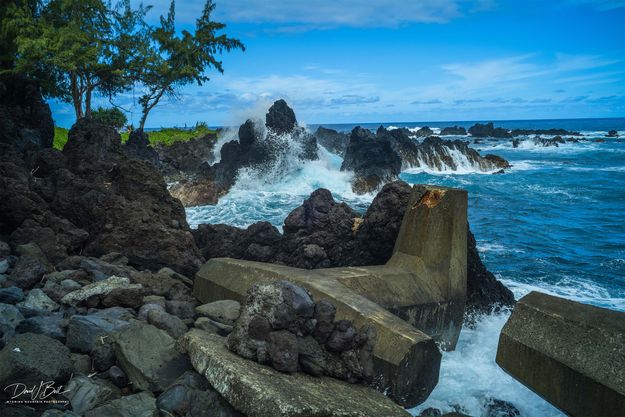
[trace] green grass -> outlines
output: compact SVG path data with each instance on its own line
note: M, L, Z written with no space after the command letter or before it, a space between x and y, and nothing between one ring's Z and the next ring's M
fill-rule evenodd
M62 150L68 140L68 134L69 130L61 127L55 126L55 128L53 146L55 149Z
M149 131L148 134L149 141L151 145L162 144L168 146L176 142L185 142L197 137L202 136L208 133L214 133L216 131L201 125L189 130L174 128L162 128L157 131ZM62 150L68 139L68 129L55 126L54 148ZM129 133L124 131L121 135L122 142L124 142L128 139Z

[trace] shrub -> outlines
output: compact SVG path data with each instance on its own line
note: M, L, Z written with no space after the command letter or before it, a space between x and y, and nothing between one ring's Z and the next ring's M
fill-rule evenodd
M122 129L127 123L127 117L122 111L117 108L105 108L99 107L92 112L92 118L102 123L110 126L118 130Z

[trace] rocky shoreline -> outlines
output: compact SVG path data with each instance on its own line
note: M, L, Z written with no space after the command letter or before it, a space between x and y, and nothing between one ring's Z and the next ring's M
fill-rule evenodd
M293 111L282 100L273 104L264 124L248 120L239 130L238 140L223 145L219 162L213 163L213 136L154 150L140 134L123 144L117 131L86 118L74 124L63 152L52 149L51 113L33 86L18 80L0 87L3 98L0 110L0 279L0 415L4 416L196 416L335 415L407 415L402 408L371 388L371 353L375 346L375 331L335 316L336 306L291 283L253 285L244 304L227 297L210 303L200 303L193 289L197 271L207 260L226 257L308 269L381 265L391 258L410 199L412 187L396 178L403 165L429 159L434 166L447 149L456 149L485 169L504 168L506 160L476 152L464 142L428 137L417 146L404 131L381 129L374 133L354 128L344 149L344 169L356 172L355 190L379 191L366 213L361 215L344 203L335 202L329 190L318 189L285 219L283 234L266 221L244 228L207 224L190 230L181 201L200 204L215 203L232 185L240 168L272 169L287 150L308 161L317 158L317 146L339 137L325 130L312 135L297 125ZM466 291L467 313L483 314L514 305L514 295L486 269L479 256L474 238L467 226ZM30 387L48 381L61 390L28 405L10 402L25 399L4 389L18 382ZM418 204L436 208L440 194L426 192ZM494 400L491 415L513 406ZM283 388L268 396L264 390L274 385ZM421 416L441 416L439 410L428 410ZM281 146L294 143L298 146L284 150ZM324 403L314 399L334 397ZM168 189L170 179L179 183ZM252 400L267 404L250 405Z

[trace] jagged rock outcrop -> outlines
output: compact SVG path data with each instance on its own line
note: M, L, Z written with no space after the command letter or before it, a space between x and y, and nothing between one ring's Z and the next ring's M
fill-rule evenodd
M551 128L553 129L515 129L511 130L510 134L514 137L519 136L542 135L553 136L581 136L580 132L573 131L569 131L565 129Z
M610 130L606 135L606 137L610 137L612 138L619 137L618 132L615 130Z
M70 130L68 142L62 152L51 149L34 150L26 153L24 157L8 148L0 157L0 207L3 213L0 232L11 236L11 243L15 245L35 240L48 258L56 262L78 252L98 256L111 252L120 252L127 257L132 265L157 270L167 265L191 276L202 260L189 232L183 206L169 194L161 175L148 163L130 158L123 152L119 134L112 129L89 119L82 119Z
M54 126L49 105L44 101L40 93L38 85L24 76L15 75L0 77L0 143L12 144L17 150L22 151L30 146L37 148L47 148L52 147L54 135Z
M290 266L308 269L345 266L382 265L390 259L411 193L411 187L403 181L395 181L384 186L375 198L365 214L361 216L344 203L335 202L329 191L322 189L316 190L304 204L293 211L285 218L284 235L268 222L255 223L246 229L223 225L201 225L192 232L205 258L226 257L284 264ZM468 264L467 307L469 311L488 312L496 305L510 306L515 302L512 293L496 279L481 262L474 239L469 232L468 243Z
M349 139L349 135L345 133L336 131L336 130L323 127L324 126L319 126L314 133L318 143L325 147L329 151L338 155L343 156L347 147Z
M227 142L221 149L220 156L220 161L212 165L203 164L199 174L194 178L179 183L170 188L172 195L178 198L187 206L213 204L234 185L239 170L243 168L250 168L256 170L259 175L270 173L274 176L279 176L285 173L287 159L293 157L303 160L312 160L317 159L317 143L315 137L298 125L293 111L284 100L278 100L270 108L266 116L266 121L264 127L260 121L248 120L239 128L239 140Z
M366 129L357 127L352 130L341 168L342 171L353 171L355 174L355 179L353 185L354 191L363 193L369 192L381 186L379 185L395 180L401 171L402 163L401 157L394 150L390 140L387 137L381 138Z
M509 167L508 163L502 158L492 155L488 158L483 157L466 142L459 140L444 140L436 136L430 136L419 142L412 139L400 129L388 130L381 126L377 131L375 135L368 130L357 127L352 132L341 170L353 171L355 175L352 186L355 192L364 193L378 190L383 184L397 179L402 169L418 167L439 171L456 171L460 169L475 169L480 171L487 172Z
M425 137L432 136L434 133L431 128L427 127L429 126L424 126L417 130L417 131L415 134L415 136L420 137Z
M150 163L156 167L159 167L159 156L155 150L150 144L148 137L148 133L142 130L137 129L130 132L128 140L122 145L127 154L136 158L144 160Z
M468 133L475 137L481 137L504 138L508 138L513 137L508 130L500 127L495 128L492 122L488 123L484 124L477 123L468 129Z
M160 164L159 168L162 174L167 178L177 179L189 174L193 175L199 173L203 164L211 164L214 160L214 156L213 152L217 137L216 133L210 132L206 134L189 140L184 142L175 142L169 145L157 145L155 149L159 156L159 160Z
M533 139L534 145L537 145L545 147L559 147L560 144L564 144L567 142L559 135L552 138L543 138L539 136L537 136Z
M454 126L452 127L446 127L441 130L440 134L441 136L452 135L464 136L468 133L464 127Z

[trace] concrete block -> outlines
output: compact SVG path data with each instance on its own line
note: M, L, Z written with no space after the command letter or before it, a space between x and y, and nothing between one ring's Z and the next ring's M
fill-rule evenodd
M567 414L576 417L620 417L625 415L625 313L583 304L537 292L532 292L517 302L513 313L501 332L496 361L505 371Z

